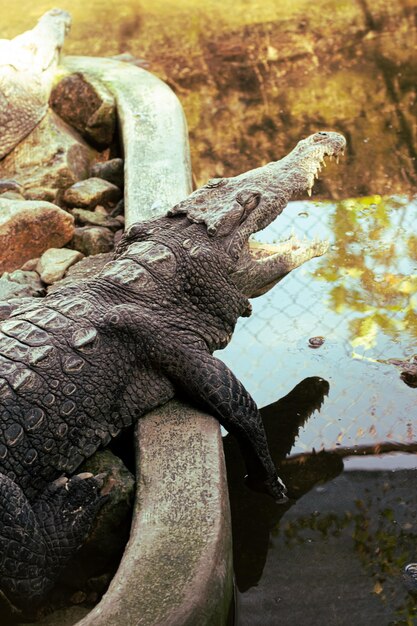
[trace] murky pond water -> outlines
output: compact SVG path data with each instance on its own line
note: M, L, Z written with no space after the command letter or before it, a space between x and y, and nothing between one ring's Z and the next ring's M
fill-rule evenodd
M417 391L401 378L402 367L386 362L393 358L398 363L410 361L417 352L417 242L413 226L417 218L417 202L401 198L371 197L336 203L292 203L271 227L259 234L259 238L271 242L294 231L300 237L328 239L330 246L327 254L294 271L265 296L253 301L253 316L239 321L237 337L220 355L253 392L260 406L270 403L289 392L300 380L309 376L320 376L329 382L330 390L320 412L309 419L292 452L300 452L330 446L372 445L383 441L409 444L417 442ZM323 336L324 344L312 349L308 339Z
M258 237L271 242L294 231L300 236L327 238L330 245L328 254L292 272L270 293L254 301L254 316L240 321L235 340L220 355L246 385L263 408L263 414L273 454L296 505L279 511L265 497L248 493L242 482L243 469L233 443L225 438L234 526L236 582L240 593L239 624L332 624L409 624L416 616L415 603L404 587L401 571L406 563L417 558L416 500L413 487L417 474L416 454L368 456L384 450L417 450L417 390L398 364L411 361L417 350L417 275L413 226L417 216L417 202L403 198L372 197L333 203L293 202L276 222ZM309 338L323 337L318 348L311 348ZM286 454L296 455L282 462Z
M417 150L416 99L416 1L339 1L240 0L229 7L219 0L208 0L203 7L189 0L125 1L121 7L105 0L60 2L73 15L74 25L64 51L74 54L109 55L126 51L148 60L151 68L174 88L183 102L189 124L195 175L198 185L211 176L232 175L283 155L303 136L326 127L344 133L348 139L347 161L336 169L332 167L317 188L318 197L334 199L325 203L295 202L259 239L269 242L291 233L329 239L330 252L293 272L271 292L253 302L253 317L240 321L231 345L220 354L255 397L263 412L272 452L294 499L289 507L278 507L265 497L246 490L242 481L244 470L234 442L225 437L233 519L235 568L239 599L238 623L246 626L283 624L364 626L417 623L416 604L402 583L401 569L409 560L417 560L416 489L417 459L417 408L413 358L417 353L417 201L408 199L416 193ZM49 2L20 0L17 11L1 0L2 36L11 37L26 29L50 6ZM402 450L402 456L377 456L376 452ZM358 200L340 200L359 195Z

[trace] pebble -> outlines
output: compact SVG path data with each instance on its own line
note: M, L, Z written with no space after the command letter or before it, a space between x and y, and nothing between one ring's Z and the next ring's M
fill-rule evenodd
M39 256L47 249L51 247L61 247L71 240L74 234L74 217L59 207L51 203L43 201L11 200L0 197L0 273L4 271L12 271L19 268L27 261Z
M117 218L113 218L100 212L91 211L84 209L77 208L70 211L76 220L76 222L84 225L87 224L105 227L115 231L120 228L120 222Z
M123 188L124 184L124 161L120 158L116 158L103 162L95 163L91 169L91 176L106 180L120 188Z
M40 258L36 268L43 282L47 284L52 284L63 278L68 268L84 257L84 255L79 251L66 248L49 248Z
M111 251L114 246L114 235L108 228L97 226L90 227L86 226L84 227L80 227L75 229L74 237L72 243L73 248L81 252L87 256Z
M102 179L94 177L79 181L67 189L63 195L63 200L68 206L73 207L87 208L91 210L100 204L105 206L111 204L115 204L121 199L122 193L120 189L113 184Z
M325 342L325 338L322 336L317 336L309 338L308 342L309 346L310 347L315 349L321 347L324 343Z

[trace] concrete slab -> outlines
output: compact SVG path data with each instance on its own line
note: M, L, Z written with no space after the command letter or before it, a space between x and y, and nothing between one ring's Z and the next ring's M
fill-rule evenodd
M136 430L137 462L137 493L130 539L121 563L108 591L95 609L79 622L78 626L158 625L177 626L207 625L220 626L226 622L232 595L233 580L231 530L227 483L219 424L215 419L178 402L172 402L141 419ZM191 174L187 130L182 108L173 92L161 81L143 69L115 60L72 57L65 60L65 69L93 76L103 82L116 98L125 162L125 208L127 225L159 215L189 194L191 190Z

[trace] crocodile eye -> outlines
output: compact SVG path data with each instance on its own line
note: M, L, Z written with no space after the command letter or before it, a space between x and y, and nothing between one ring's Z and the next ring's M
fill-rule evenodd
M213 188L219 187L220 185L224 184L225 180L226 179L220 178L213 178L208 181L205 186L210 189Z
M251 211L257 207L259 203L262 195L258 192L244 191L239 193L236 197L236 201L247 210Z

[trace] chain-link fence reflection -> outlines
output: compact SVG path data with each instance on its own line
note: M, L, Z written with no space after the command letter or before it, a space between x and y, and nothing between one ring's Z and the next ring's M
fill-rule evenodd
M253 302L253 317L239 320L232 344L218 355L228 364L247 387L261 407L268 404L289 392L299 381L308 376L321 376L330 383L330 392L320 412L316 412L301 430L293 452L337 446L374 445L380 442L412 443L416 441L415 426L417 390L400 378L403 362L413 363L413 355L417 353L417 238L413 233L417 215L417 202L401 198L377 197L334 203L292 203L273 225L259 235L259 240L271 242L289 235L294 230L298 236L326 238L331 242L329 252L320 259L315 259L294 271L269 293ZM316 349L309 346L309 338L323 336L324 344Z

